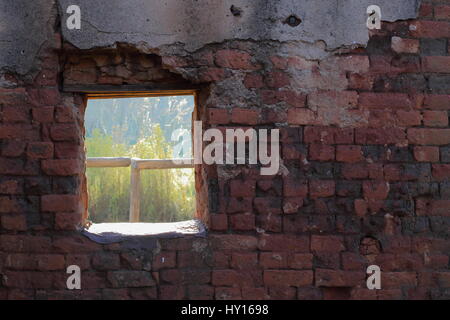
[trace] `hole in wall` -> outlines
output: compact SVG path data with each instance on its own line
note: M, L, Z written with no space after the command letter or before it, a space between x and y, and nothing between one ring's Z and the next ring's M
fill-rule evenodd
M290 15L284 22L286 24L287 24L292 27L295 27L301 24L302 22L302 21L298 16L294 15Z

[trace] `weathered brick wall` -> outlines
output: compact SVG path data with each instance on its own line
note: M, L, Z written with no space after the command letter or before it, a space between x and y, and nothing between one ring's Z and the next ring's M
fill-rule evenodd
M383 29L372 33L367 49L343 50L323 60L308 60L295 54L292 43L232 41L207 46L192 54L177 48L148 55L124 47L116 50L79 52L62 43L58 32L41 54L40 73L32 80L10 74L0 92L0 275L0 298L177 299L329 299L333 298L378 299L450 298L450 141L449 112L450 108L449 1L423 1L419 20L383 24ZM83 117L86 102L82 95L62 92L62 84L137 84L158 82L176 85L185 81L203 85L196 114L206 128L280 128L283 169L276 176L260 176L258 166L203 166L197 167L198 215L210 228L207 238L158 239L148 243L99 245L80 235L75 227L82 222L85 209ZM77 263L82 269L82 291L66 290L66 266ZM382 290L372 291L365 288L366 266L378 264L382 271Z

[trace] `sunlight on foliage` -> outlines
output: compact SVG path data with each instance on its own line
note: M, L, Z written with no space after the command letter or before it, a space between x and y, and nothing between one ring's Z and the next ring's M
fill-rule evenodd
M165 98L117 99L94 101L90 102L87 110L86 119L87 124L86 145L88 157L131 157L145 159L171 159L173 144L169 139L173 130L180 128L190 128L193 100L185 97L164 97ZM141 170L141 222L167 222L187 220L192 218L195 208L194 169L173 169L169 170ZM129 220L129 204L130 168L88 168L87 172L89 199L89 217L94 222L124 222ZM127 104L116 100L129 100Z

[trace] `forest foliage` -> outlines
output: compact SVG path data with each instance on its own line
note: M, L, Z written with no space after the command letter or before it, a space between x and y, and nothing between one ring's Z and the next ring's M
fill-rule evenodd
M175 142L171 141L171 135L177 129L191 129L191 118L194 106L194 100L192 96L172 96L166 97L132 98L92 100L89 101L85 119L87 157L131 157L145 159L169 159L173 157L172 152ZM172 169L168 170L141 170L141 222L169 222L187 220L193 217L195 206L194 169ZM129 218L129 205L130 167L126 168L88 168L87 173L89 200L89 219L95 223L104 222L127 222Z

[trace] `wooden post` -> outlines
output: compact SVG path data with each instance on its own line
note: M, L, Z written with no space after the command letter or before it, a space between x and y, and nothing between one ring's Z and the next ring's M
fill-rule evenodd
M140 170L137 166L137 159L131 159L131 168L130 191L130 213L129 222L139 222L140 218Z

